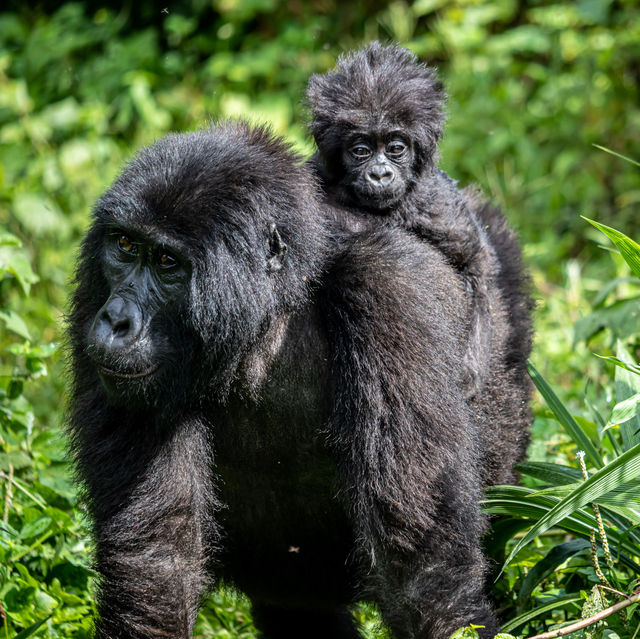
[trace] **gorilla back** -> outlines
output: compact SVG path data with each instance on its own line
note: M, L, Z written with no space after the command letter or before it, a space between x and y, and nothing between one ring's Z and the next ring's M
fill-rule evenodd
M308 637L358 637L346 606L359 599L375 600L396 637L445 637L458 626L473 621L495 631L496 624L482 591L484 564L478 545L484 523L478 507L482 455L478 428L460 390L470 297L439 252L400 229L355 234L330 246L312 177L285 145L265 132L240 123L165 138L140 153L97 203L78 266L70 322L73 380L70 420L72 446L94 524L99 588L97 638L190 637L202 592L219 578L232 582L251 596L255 623L265 637L297 637L303 627Z

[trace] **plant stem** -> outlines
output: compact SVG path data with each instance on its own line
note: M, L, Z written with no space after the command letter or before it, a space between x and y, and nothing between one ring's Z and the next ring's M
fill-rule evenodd
M629 596L623 601L609 607L592 616L561 628L538 635L527 638L529 639L552 639L572 633L594 624L619 611L634 603L640 602L640 591Z
M9 464L9 474L6 478L5 496L3 514L2 521L6 524L8 521L9 512L12 498L12 487L14 471L14 468L12 464Z

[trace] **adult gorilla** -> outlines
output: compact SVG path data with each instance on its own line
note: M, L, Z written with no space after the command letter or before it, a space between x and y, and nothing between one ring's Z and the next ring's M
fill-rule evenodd
M462 396L461 363L469 333L470 294L439 252L400 228L328 240L327 212L319 210L313 179L281 141L243 124L228 124L205 131L167 137L140 152L96 205L93 222L82 248L71 315L73 387L70 426L73 448L95 527L97 568L101 576L96 637L104 638L189 637L202 592L219 578L234 583L252 598L256 624L266 637L357 637L346 606L363 597L377 602L396 637L446 637L456 627L471 622L485 625L489 636L497 627L482 591L484 564L478 545L484 522L478 508L487 443ZM499 386L501 372L490 382Z

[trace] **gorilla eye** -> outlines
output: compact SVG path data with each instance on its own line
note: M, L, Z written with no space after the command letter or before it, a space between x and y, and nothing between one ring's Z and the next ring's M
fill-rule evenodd
M355 157L363 158L369 156L371 153L370 149L366 146L362 145L357 145L351 148L351 152Z
M172 254L166 251L161 251L158 255L157 259L157 263L160 268L167 269L171 268L177 265L178 261Z
M394 141L389 144L386 149L388 154L396 156L403 154L407 147L404 143L398 141Z
M120 234L117 239L117 245L119 250L127 254L132 255L137 255L137 248L133 240L128 236L124 234Z

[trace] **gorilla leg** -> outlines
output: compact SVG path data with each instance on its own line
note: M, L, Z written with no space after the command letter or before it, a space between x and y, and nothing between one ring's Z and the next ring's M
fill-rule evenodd
M200 595L206 584L205 566L210 527L208 523L213 509L212 501L208 496L210 483L206 436L201 425L192 424L180 428L168 439L153 446L153 453L142 458L126 494L116 488L117 501L110 502L110 486L105 484L101 495L94 491L93 502L97 512L97 568L101 575L98 603L99 618L96 623L96 639L143 639L162 636L183 639L190 637L197 613ZM100 468L100 476L122 478L123 457L111 456L103 460L110 466ZM139 436L147 448L154 436L150 433L148 439Z
M280 607L263 602L255 602L252 607L254 623L265 639L297 639L302 636L308 639L361 639L361 636L356 629L354 620L348 609L336 610L314 610Z
M480 550L479 539L484 523L476 508L462 499L453 500L458 503L442 505L434 519L440 525L426 533L422 548L410 551L387 548L378 566L374 579L373 590L378 593L378 602L385 622L392 631L395 639L446 639L458 628L471 623L485 627L478 632L482 638L492 638L498 630L498 625L484 592L483 586L486 572L486 563Z
M388 567L379 578L385 582L377 591L383 593L378 602L386 625L391 629L394 639L447 639L458 628L471 623L485 627L478 632L483 639L493 638L498 629L497 622L486 599L481 595L484 573L479 557L474 550L475 557L460 557L454 558L412 556L403 558L401 566Z

